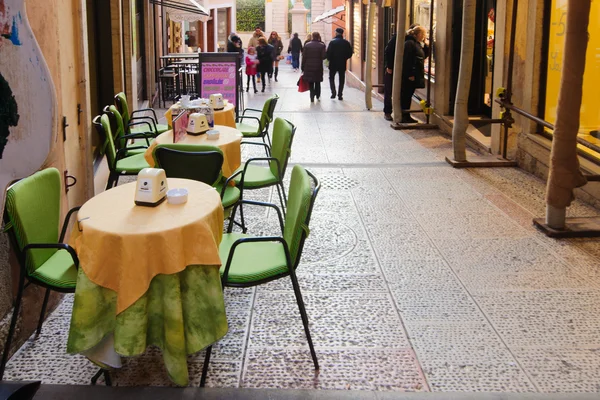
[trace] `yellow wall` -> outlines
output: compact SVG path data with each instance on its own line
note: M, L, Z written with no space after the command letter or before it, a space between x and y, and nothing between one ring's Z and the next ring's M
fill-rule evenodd
M600 85L600 0L593 0L588 31L590 37L588 45L585 70L580 132L585 133L600 129L600 97L597 92ZM567 0L552 0L551 21L548 56L548 74L546 96L545 119L552 123L556 122L556 113L563 60L567 4Z

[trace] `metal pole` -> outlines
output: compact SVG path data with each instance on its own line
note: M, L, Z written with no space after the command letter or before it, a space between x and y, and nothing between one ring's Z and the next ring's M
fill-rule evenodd
M510 44L509 51L508 72L506 94L506 103L512 105L512 85L513 79L514 59L516 32L518 9L518 0L514 0L513 3L512 15L511 30ZM504 133L503 144L502 156L505 160L507 157L508 135L508 127L506 124Z
M431 81L431 67L433 56L433 49L434 45L433 34L434 6L434 0L430 0L430 18L429 41L430 43L428 69L428 81L426 93L426 107L429 108L431 104L430 103ZM426 112L426 123L429 124L430 122L430 114Z

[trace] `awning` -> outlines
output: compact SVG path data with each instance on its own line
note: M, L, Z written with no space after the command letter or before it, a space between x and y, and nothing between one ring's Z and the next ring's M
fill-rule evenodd
M153 4L165 6L165 11L169 14L169 18L173 21L178 22L185 22L205 21L209 20L210 12L205 9L197 0L149 0Z
M345 5L341 5L322 14L316 17L313 21L313 23L315 23L331 17L341 12L345 11Z

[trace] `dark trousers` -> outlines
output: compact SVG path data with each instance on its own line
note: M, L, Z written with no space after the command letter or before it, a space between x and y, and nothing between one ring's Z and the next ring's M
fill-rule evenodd
M300 65L300 53L293 53L292 51L292 66L294 69L298 69Z
M402 82L401 91L401 106L402 110L410 110L412 102L412 97L415 91L415 85L410 81L406 80ZM407 113L403 114L403 118L407 118L411 115Z
M386 72L384 74L384 106L383 110L384 114L392 114L393 110L392 101L392 91L393 79L393 75Z
M247 75L247 92L249 89L250 79L252 79L252 82L254 90L256 91L256 76L254 75Z
M309 85L310 93L310 97L312 101L315 97L320 98L321 94L321 82L310 82Z
M341 70L333 69L330 68L329 73L329 79L331 91L332 95L336 96L335 77L336 73L338 74L339 78L339 91L338 89L337 94L340 98L343 94L343 92L345 81L345 70Z

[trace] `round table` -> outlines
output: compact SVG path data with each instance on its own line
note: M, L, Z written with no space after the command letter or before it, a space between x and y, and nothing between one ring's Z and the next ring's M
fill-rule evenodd
M217 146L222 150L224 158L222 172L225 177L231 176L241 165L241 148L240 144L243 137L242 133L237 129L225 126L215 125L214 129L219 131L221 136L216 140L208 140L206 134L198 135L191 135L187 134L179 143ZM159 144L164 144L173 143L173 131L169 130L156 137L144 154L144 158L152 168L155 164L152 154L155 147Z
M70 241L79 255L80 264L67 347L68 353L82 353L94 361L115 367L120 367L119 355L132 356L143 353L149 344L162 348L165 365L171 379L179 385L188 385L187 355L200 351L226 334L227 324L219 271L220 267L219 248L223 227L223 211L219 194L210 186L197 181L168 178L168 188L186 188L189 192L187 204L173 205L166 201L155 207L135 206L134 201L136 182L115 187L88 200L79 211L77 216L78 224Z
M233 103L227 102L223 110L214 111L214 124L228 126L232 128L236 128L235 115L235 107ZM170 107L165 114L166 119L169 126L172 127L172 111Z

